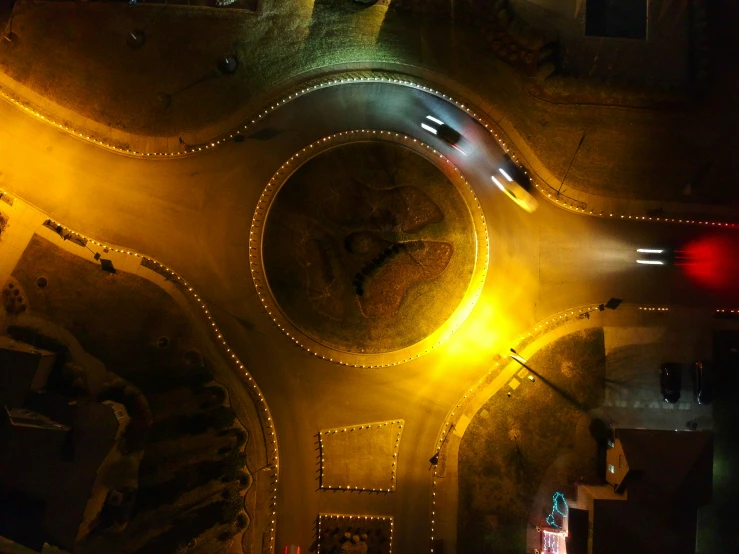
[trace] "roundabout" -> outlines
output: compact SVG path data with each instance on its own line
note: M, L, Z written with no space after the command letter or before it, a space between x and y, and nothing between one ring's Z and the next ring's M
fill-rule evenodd
M258 288L267 291L259 296L273 320L298 344L315 354L345 365L374 366L395 365L418 357L443 341L463 322L479 295L487 268L488 242L482 211L473 190L456 167L431 147L398 133L353 131L336 135L309 146L301 156L295 156L277 173L265 190L251 232L252 273Z

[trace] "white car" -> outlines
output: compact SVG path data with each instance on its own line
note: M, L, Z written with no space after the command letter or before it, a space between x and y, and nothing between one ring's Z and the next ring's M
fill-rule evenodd
M538 203L534 197L520 184L511 176L511 170L507 171L501 167L498 170L498 175L492 175L491 178L495 185L499 188L518 205L526 211L530 213L534 212L538 208Z

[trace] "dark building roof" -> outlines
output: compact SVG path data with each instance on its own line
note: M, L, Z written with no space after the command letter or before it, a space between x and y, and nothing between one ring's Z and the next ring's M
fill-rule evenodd
M645 504L634 501L595 500L593 527L593 554L600 554L695 554L697 516L695 507L677 507L667 503L657 504Z
M110 406L95 402L84 403L70 406L68 400L57 394L48 393L30 396L26 406L54 421L72 428L70 430L12 425L6 417L0 429L0 535L39 551L38 542L45 541L71 551L74 545L91 490L98 468L113 446L118 427L118 422ZM14 517L13 499L23 499L23 505L27 507L26 518Z
M686 503L697 507L710 503L712 490L713 454L713 435L709 432L680 432L634 429L618 429L615 435L621 442L629 468L629 473L626 478L626 487L630 500Z
M588 533L589 519L587 510L578 509L570 507L568 511L568 535L566 539L566 544L567 554L588 554Z
M658 553L681 554L695 554L697 511L699 507L710 502L712 489L713 437L710 432L680 432L633 429L618 429L614 435L621 442L629 471L622 484L625 489L625 500L597 499L593 500L592 527L592 554L651 554Z
M40 390L45 384L54 362L55 357L53 353L35 348L22 342L18 342L6 336L0 336L0 405L6 405L12 407L21 407L27 394L32 390Z

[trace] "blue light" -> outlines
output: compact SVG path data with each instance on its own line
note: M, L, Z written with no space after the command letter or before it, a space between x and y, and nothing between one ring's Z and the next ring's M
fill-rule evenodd
M551 513L546 518L546 522L553 527L558 528L562 527L556 523L555 518L555 514L559 514L563 518L568 517L568 513L569 509L568 505L563 494L557 491L553 496L553 505ZM564 512L559 509L559 502L561 501L564 507Z

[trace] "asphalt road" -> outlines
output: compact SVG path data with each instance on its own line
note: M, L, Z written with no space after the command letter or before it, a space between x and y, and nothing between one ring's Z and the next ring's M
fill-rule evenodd
M245 360L265 394L277 427L281 470L278 511L278 546L295 543L306 549L314 540L314 521L319 512L394 515L396 553L426 552L429 534L430 457L443 417L467 387L486 370L491 354L506 351L513 337L547 315L576 305L605 303L611 296L638 303L720 307L739 307L739 292L721 275L738 276L737 262L728 261L734 235L699 227L592 218L566 212L538 197L540 208L533 214L524 213L493 186L489 177L503 153L484 129L454 106L421 91L393 84L355 83L318 90L272 112L254 131L267 130L265 139L254 138L183 159L136 159L117 155L56 131L5 103L0 103L0 186L34 204L59 221L90 236L151 255L181 273L211 303L234 350ZM450 157L464 173L480 197L490 233L490 269L483 294L468 320L445 345L418 361L390 369L359 370L328 364L298 349L276 329L261 308L249 272L247 246L251 218L262 188L284 160L309 143L334 132L360 128L399 131L427 141ZM315 434L322 428L398 418L406 420L400 449L397 493L378 495L317 491ZM688 248L702 261L691 268L640 266L634 263L634 249L652 244ZM444 120L463 133L465 157L420 129L420 121L429 113ZM707 239L710 234L731 238Z

